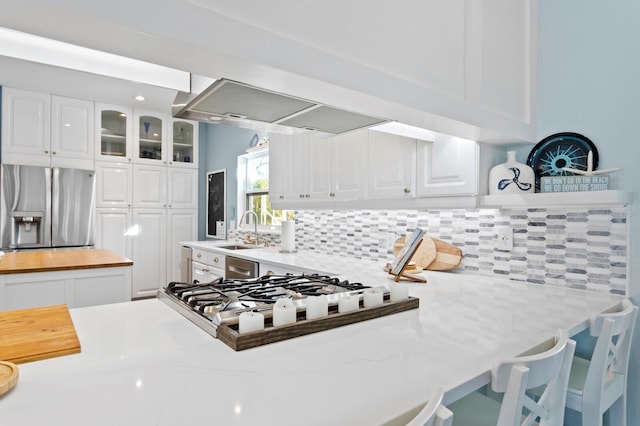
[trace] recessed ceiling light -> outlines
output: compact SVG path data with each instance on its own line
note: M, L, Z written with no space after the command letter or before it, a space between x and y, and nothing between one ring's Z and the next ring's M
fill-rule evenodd
M135 100L140 101L144 101L145 99L145 97L141 95L138 95L134 97Z

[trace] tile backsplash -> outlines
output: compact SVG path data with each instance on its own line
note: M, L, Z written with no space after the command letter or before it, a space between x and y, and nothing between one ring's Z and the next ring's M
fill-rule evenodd
M393 259L392 247L396 238L409 234L417 227L425 229L430 236L441 239L461 248L464 256L462 264L453 271L499 276L513 280L624 294L627 286L628 212L626 207L611 208L551 209L542 208L528 209L422 210L339 210L295 211L297 248L358 258L370 258L388 262ZM496 251L495 227L504 225L513 227L513 251Z

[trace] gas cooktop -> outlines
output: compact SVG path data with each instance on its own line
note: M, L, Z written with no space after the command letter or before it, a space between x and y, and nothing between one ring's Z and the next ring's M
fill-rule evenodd
M298 310L304 310L307 296L326 295L330 306L337 304L340 297L362 293L369 286L323 275L314 274L288 275L269 275L247 280L227 280L219 279L209 283L192 283L172 282L160 290L157 297L216 338L218 327L224 324L237 324L240 313L248 311L262 312L265 317L270 317L273 304L280 298L289 298Z

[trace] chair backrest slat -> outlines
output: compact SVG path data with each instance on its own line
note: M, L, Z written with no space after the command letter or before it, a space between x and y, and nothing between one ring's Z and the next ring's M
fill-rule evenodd
M504 393L498 422L498 426L531 425L539 417L541 426L562 424L566 398L566 393L571 364L575 348L575 342L568 338L567 331L560 331L552 347L543 352L516 358L503 362L492 370L492 389L496 392ZM526 394L526 390L543 387L545 389L536 401ZM527 416L522 420L524 407L527 411Z

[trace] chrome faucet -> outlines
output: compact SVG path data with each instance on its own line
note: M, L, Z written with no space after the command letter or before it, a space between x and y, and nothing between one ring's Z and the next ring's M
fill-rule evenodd
M252 210L246 210L242 215L240 219L240 228L244 228L244 221L247 214L253 214L254 218L254 231L255 235L254 244L257 245L259 244L258 235L258 215ZM250 239L250 234L249 232L248 241L252 241Z

